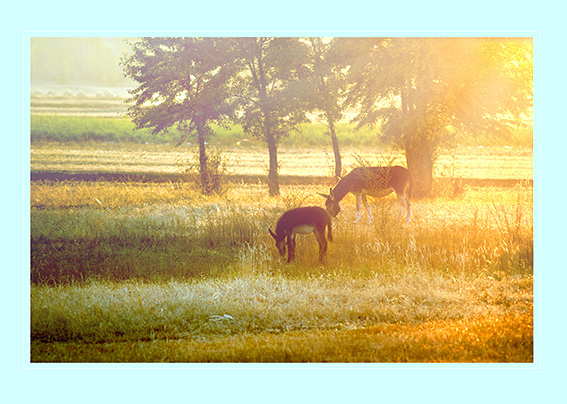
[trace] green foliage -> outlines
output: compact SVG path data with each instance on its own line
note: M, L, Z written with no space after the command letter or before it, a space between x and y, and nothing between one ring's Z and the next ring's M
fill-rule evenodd
M414 177L412 192L415 197L427 196L432 192L434 163L440 148L482 141L530 142L529 112L533 102L533 45L530 39L512 38L341 38L326 42L319 38L247 37L243 38L145 38L132 44L132 52L123 58L124 73L140 85L131 92L129 114L138 129L148 129L155 134L177 129L179 141L196 134L200 148L200 164L201 182L206 183L208 174L206 146L216 129L212 124L229 129L229 123L239 123L244 134L266 141L269 153L268 186L270 196L279 195L277 148L284 142L291 142L305 135L289 136L308 121L308 113L313 112L327 126L332 144L335 158L335 176L342 172L339 142L348 143L345 127L335 125L347 106L357 113L354 119L358 129L379 127L374 140L406 150L407 167ZM99 140L96 132L82 131L81 138ZM32 131L32 138L50 138L45 131Z
M123 61L125 73L140 85L132 91L131 105L128 110L128 114L136 125L136 129L149 128L155 134L168 132L172 127L176 127L182 133L180 142L185 140L189 135L196 134L199 147L199 172L202 191L206 194L220 190L218 171L218 162L212 161L213 167L209 167L209 157L206 148L207 142L213 133L211 126L213 122L222 125L234 118L236 105L233 96L231 82L238 69L233 62L234 56L231 50L232 40L218 38L144 38L132 45L132 54L125 57Z
M319 113L321 117L331 126L343 118L342 112L346 106L342 101L347 87L345 70L347 61L338 57L337 40L325 41L320 38L312 37L307 39L309 46L309 59L306 64L311 70L308 80L311 84L309 88L311 92L310 97L310 107Z
M132 51L123 58L124 74L133 79L139 86L132 91L131 105L128 114L133 120L137 128L150 128L153 133L167 132L171 127L178 127L185 136L195 131L203 137L203 127L207 127L213 121L221 122L232 117L234 108L228 83L234 74L236 67L230 63L232 58L228 41L216 38L144 38L132 44Z
M308 99L306 95L306 88L296 83L302 83L305 75L306 47L304 43L295 38L271 37L257 38L248 37L235 39L234 43L239 62L243 68L239 73L235 82L235 94L242 102L242 112L238 120L247 134L266 141L269 153L268 184L270 197L280 195L279 185L277 152L281 140L295 130L299 124L308 121L306 117Z
M526 127L523 120L533 101L533 52L531 40L518 38L342 38L338 45L349 60L350 66L348 78L351 87L346 101L351 105L359 107L360 111L356 118L359 127L382 123L382 135L388 140L405 149L409 169L414 177L413 193L417 196L426 196L431 192L433 164L439 147L448 145L466 134L477 136L511 137L513 132Z
M360 126L374 124L381 121L385 123L384 135L404 145L414 136L425 136L436 145L446 142L444 129L451 125L460 132L467 131L471 133L488 132L499 136L506 135L511 126L522 127L522 116L532 104L533 88L533 54L531 40L518 38L358 38L342 38L339 45L351 60L352 67L349 71L349 81L353 87L349 93L349 102L353 105L360 103L360 114L355 118Z
M319 123L305 123L298 126L298 130L291 133L289 137L285 138L282 142L283 145L302 147L306 147L319 146L328 148L331 144L328 127ZM336 132L342 146L351 146L370 147L378 144L385 145L379 142L379 130L366 127L358 129L353 124L345 123L340 123L336 125Z
M113 118L101 117L53 115L31 115L31 142L38 142L96 142L149 143L161 143L178 144L184 135L174 128L166 134L154 135L147 129L134 130L134 125L128 118ZM304 123L298 126L298 130L293 132L282 140L283 145L302 147L327 146L331 143L327 133L327 129L324 125ZM240 142L257 143L255 139L249 137L239 124L227 126L211 125L215 135L210 142L217 145L234 145ZM376 144L377 133L365 127L359 131L355 130L354 125L342 124L337 127L342 142L346 146L354 145L369 146Z

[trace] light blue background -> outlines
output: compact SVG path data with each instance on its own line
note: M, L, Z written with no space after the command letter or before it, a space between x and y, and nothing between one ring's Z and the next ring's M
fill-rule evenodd
M561 229L565 227L564 210L565 115L564 13L554 5L560 2L480 1L460 4L454 1L409 1L381 4L372 2L290 1L283 3L224 0L192 4L188 1L160 2L100 1L99 2L56 1L15 3L4 13L2 76L5 89L2 99L3 124L2 175L6 190L0 199L5 226L1 242L3 255L1 358L2 397L13 397L7 402L76 403L145 403L149 402L266 403L355 403L364 402L501 403L558 402L566 397L562 383L565 378L565 311L564 288L567 271L562 252L566 250ZM536 329L535 364L522 365L386 365L365 364L359 365L189 365L90 365L29 365L29 342L29 277L29 38L35 36L111 36L168 35L266 35L363 36L367 35L504 36L535 36L535 77L534 180L535 185L536 277Z

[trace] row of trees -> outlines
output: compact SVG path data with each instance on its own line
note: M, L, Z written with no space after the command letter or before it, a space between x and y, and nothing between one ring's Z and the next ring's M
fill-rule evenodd
M184 135L198 137L201 183L207 193L208 175L206 141L213 134L211 124L227 125L240 122L245 132L264 140L269 152L268 188L271 196L279 195L277 150L280 140L301 123L308 122L307 113L315 114L328 128L335 159L335 175L342 175L341 153L335 128L346 108L355 108L358 114L353 120L357 127L380 125L379 135L405 151L408 167L413 176L413 196L425 196L431 191L433 166L438 148L457 139L459 134L490 133L496 136L509 136L523 121L533 102L533 51L531 38L317 38L248 37L244 38L143 38L130 44L132 49L122 60L125 75L139 84L131 93L129 114L138 128L150 128L156 135L177 126Z

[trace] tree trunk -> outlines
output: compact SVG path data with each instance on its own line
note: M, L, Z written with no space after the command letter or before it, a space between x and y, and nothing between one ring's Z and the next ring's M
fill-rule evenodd
M279 184L278 171L277 148L277 143L273 134L270 129L266 137L268 147L269 157L269 165L268 180L269 196L276 196L280 195Z
M250 68L255 82L255 86L258 92L263 117L264 135L267 143L269 155L268 187L269 191L269 196L276 196L280 195L279 185L277 153L278 143L275 132L275 124L272 118L272 112L269 106L267 84L264 68L263 53L262 46L260 45L256 48L257 75L253 67Z
M342 163L339 145L335 130L334 121L330 120L329 122L330 132L334 154L335 162L335 177L340 178L342 174Z
M198 138L199 148L199 168L201 187L201 191L208 196L212 191L210 184L207 153L206 152L206 141L207 133L203 125L197 125Z
M431 193L433 180L433 165L434 161L433 150L427 139L424 139L416 134L406 145L406 155L407 167L412 176L411 183L411 196L419 198L428 196Z
M414 96L414 91L409 80L406 80L405 85L401 89L403 126L402 127L403 136L406 140L405 145L407 167L411 174L410 196L419 198L426 197L431 193L433 181L434 146L428 138L427 133L421 131L420 118L426 117L425 107L427 106L422 102L417 102Z

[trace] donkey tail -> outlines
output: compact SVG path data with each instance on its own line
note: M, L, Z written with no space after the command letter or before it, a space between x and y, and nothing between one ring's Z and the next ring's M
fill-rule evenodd
M411 171L408 170L409 176L409 185L408 190L407 197L410 198L412 197L413 181Z

